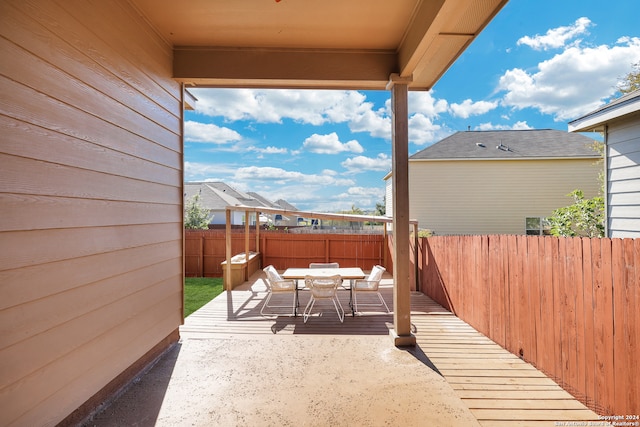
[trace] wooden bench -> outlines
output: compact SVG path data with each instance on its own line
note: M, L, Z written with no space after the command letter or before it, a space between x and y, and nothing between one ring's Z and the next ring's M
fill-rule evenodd
M249 252L249 258L247 263L246 252L241 253L231 257L231 281L227 281L227 275L226 260L222 262L223 276L224 283L230 283L230 288L226 290L232 289L248 280L249 277L261 267L261 258L259 252Z

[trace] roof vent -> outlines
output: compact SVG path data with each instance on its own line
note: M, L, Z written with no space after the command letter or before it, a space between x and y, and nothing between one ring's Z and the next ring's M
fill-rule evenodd
M486 147L485 144L478 142L475 144L479 147L485 148Z
M500 141L499 145L496 146L496 149L504 151L510 151L509 147L505 145L503 145Z

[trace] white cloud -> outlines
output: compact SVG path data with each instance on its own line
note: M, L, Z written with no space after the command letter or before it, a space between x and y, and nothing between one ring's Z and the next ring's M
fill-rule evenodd
M245 120L253 120L263 123L278 123L287 118L302 123L317 125L346 122L352 118L370 109L372 104L365 102L366 98L362 93L354 91L318 90L256 89L190 89L198 99L196 106L196 112L210 116L223 117L230 121Z
M348 211L353 207L364 209L371 208L377 203L381 203L384 199L385 191L383 187L360 187L356 186L348 188L346 192L336 195L333 203L339 210Z
M269 199L274 201L281 199L285 200L291 203L299 209L306 210L310 210L308 203L326 200L327 196L319 192L320 186L306 184L302 185L292 184L294 185L284 185L266 192L265 194L270 194ZM306 206L299 206L302 202Z
M427 92L409 92L408 101L409 123L409 140L415 144L421 145L433 142L446 134L441 126L434 124L433 120L438 118L440 113L447 112L448 104L446 100L433 98L432 91ZM367 110L353 117L349 123L349 127L352 132L367 132L373 137L377 137L390 141L392 137L391 104L390 99L385 102L385 107L378 110Z
M300 123L318 126L330 123L347 123L351 132L364 132L375 138L391 140L391 121L390 100L387 100L384 108L374 109L374 103L366 101L366 96L357 91L311 90L268 90L246 89L190 89L198 99L196 107L198 113L211 116L223 117L228 121L250 120L263 123L281 123L283 119L291 119ZM411 141L419 145L434 141L441 127L432 123L440 113L447 112L449 106L446 100L433 98L432 90L428 92L410 92L408 97L410 119L416 127L411 130ZM340 151L360 152L357 141L349 141ZM338 152L335 147L326 147L327 151ZM474 108L481 108L482 104L478 104Z
M372 158L364 156L358 156L347 159L341 163L343 167L353 173L358 173L368 171L378 171L385 172L391 169L391 158L384 153L380 153L376 158Z
M271 146L265 148L261 148L253 146L254 147L249 147L245 150L248 151L252 151L257 152L263 154L286 154L290 151L286 148L282 148Z
M431 119L426 117L422 114L415 114L409 118L408 123L409 141L417 145L423 145L440 140L449 133L446 129L439 125L433 123Z
M372 198L370 197L378 198L382 198L385 193L385 189L380 187L350 187L347 192L340 196L341 198L346 197L351 198L355 197L359 197Z
M454 103L450 105L450 109L454 116L466 119L471 116L484 114L496 108L500 104L496 101L492 102L484 101L480 101L474 102L470 99L466 99L460 104Z
M234 174L237 168L236 166L221 164L209 164L185 161L184 164L184 169L185 181L193 181L216 180L223 180L223 177L229 176ZM213 176L218 178L210 178Z
M204 143L225 144L242 140L241 134L231 129L223 127L220 127L214 124L208 124L191 121L185 121L184 125L185 141L189 142Z
M565 46L568 40L570 40L579 35L587 33L587 28L592 25L591 21L586 17L582 17L577 19L574 24L567 26L563 26L551 29L549 29L545 35L525 36L521 38L517 41L517 45L526 45L536 50L547 50L553 48L559 48Z
M370 109L368 110L360 111L359 114L352 116L349 122L349 129L353 132L365 132L374 137L390 140L391 138L391 120L389 116L387 116L384 109L380 109L376 111Z
M354 206L365 209L373 209L376 203L382 202L384 195L384 189L380 188L371 188L352 186L343 192L335 194L322 192L322 186L305 183L292 183L272 188L260 188L259 193L270 200L284 199L291 203L299 209L318 212L336 212L349 210Z
M311 174L306 174L295 171L288 171L281 168L271 167L264 167L252 166L237 169L234 175L234 179L241 180L273 181L277 183L282 184L289 182L306 183L326 186L333 185L345 186L354 184L353 180L337 178L335 173Z
M486 123L483 123L478 126L474 127L474 130L486 131L491 130L521 130L534 129L528 125L526 121L519 121L512 125L495 125L490 122Z
M334 132L326 135L314 134L306 139L303 144L303 149L307 151L319 154L336 154L342 152L362 153L364 149L356 140L352 140L345 143L340 142L338 135Z
M529 72L519 68L510 69L500 78L498 89L506 92L501 105L517 109L534 108L545 114L553 115L555 121L571 120L598 108L610 97L615 94L618 79L629 72L632 64L640 61L640 37L618 39L617 45L611 46L603 45L589 48L571 47L549 59L538 64L536 72Z
M318 126L330 123L348 123L351 132L365 132L374 137L390 139L390 118L386 109L373 110L374 104L366 101L366 96L359 91L263 89L197 89L189 89L198 99L196 106L196 112L207 116L222 117L229 121L252 120L261 123L282 123L282 119L290 119L300 123Z
M437 99L432 96L432 91L425 92L421 91L419 92L410 92L408 98L408 107L409 115L417 114L421 114L426 117L431 118L436 118L439 114L447 111L448 105L447 101L443 99ZM390 101L388 103L390 106Z

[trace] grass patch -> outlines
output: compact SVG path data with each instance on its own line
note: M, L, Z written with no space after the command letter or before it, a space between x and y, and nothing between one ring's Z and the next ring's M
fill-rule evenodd
M223 278L211 278L187 277L185 278L184 297L184 314L185 318L220 294L223 290Z

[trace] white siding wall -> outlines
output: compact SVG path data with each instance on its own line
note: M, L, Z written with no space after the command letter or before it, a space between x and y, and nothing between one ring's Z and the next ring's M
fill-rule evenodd
M420 228L427 228L439 235L458 234L525 234L525 217L545 217L550 215L554 209L572 204L572 199L565 195L576 189L583 189L586 198L595 196L599 190L598 174L603 166L594 164L594 160L540 160L492 161L475 160L471 161L411 161L409 167L410 217L418 219Z
M391 175L385 182L385 210L386 216L391 217L393 214L393 190L392 192L393 187L392 185L393 181Z
M172 51L125 0L103 1L66 0L62 1L8 0L0 2L0 281L0 426L44 426L58 423L159 344L175 338L182 319L182 115L181 88L172 78Z
M608 125L607 140L608 186L607 207L608 237L640 237L640 116L636 115L626 119L613 122Z

